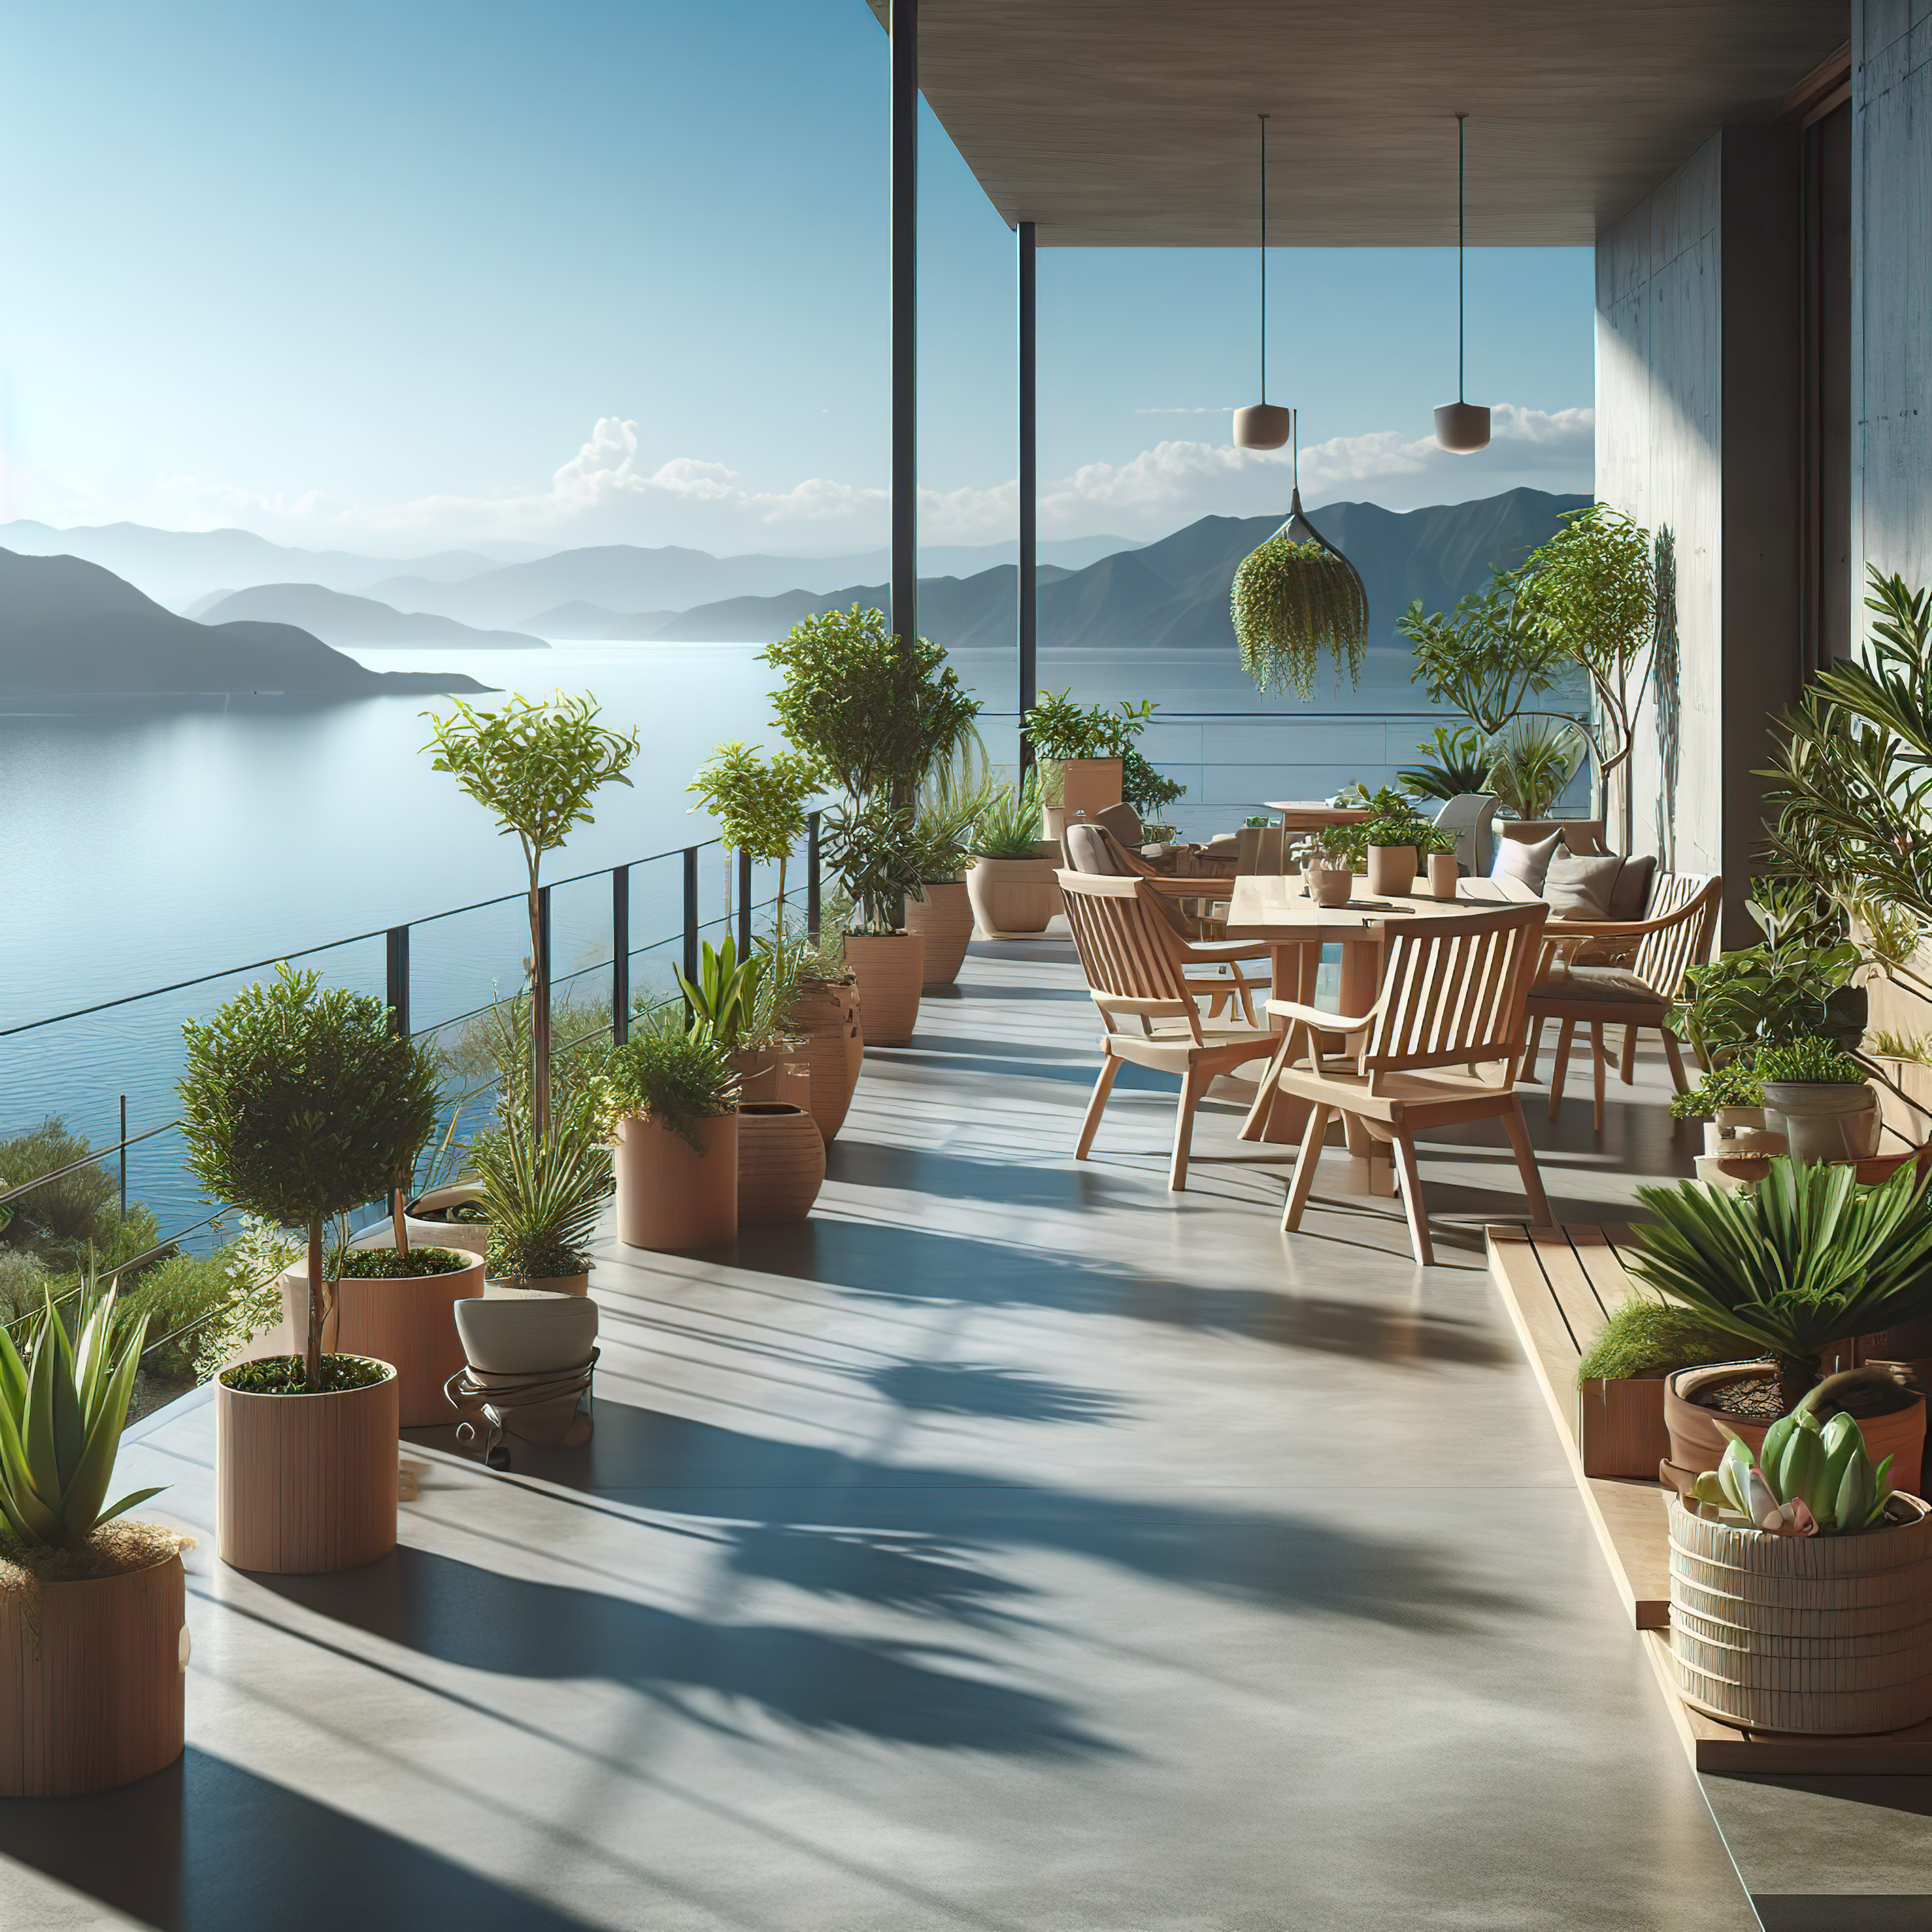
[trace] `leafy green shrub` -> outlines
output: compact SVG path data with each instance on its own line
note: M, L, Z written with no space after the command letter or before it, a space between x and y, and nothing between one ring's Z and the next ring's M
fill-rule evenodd
M611 1134L624 1119L651 1119L677 1135L700 1154L704 1149L695 1129L697 1120L734 1112L737 1104L737 1078L728 1052L717 1042L686 1033L678 1022L667 1024L662 1018L635 1032L612 1053L600 1084L598 1112L604 1132Z
M1760 1083L1853 1084L1864 1083L1869 1071L1830 1038L1814 1036L1765 1048L1756 1055L1755 1070Z
M254 1358L228 1370L222 1378L226 1386L242 1392L268 1394L292 1394L345 1391L370 1386L382 1381L389 1372L388 1365L364 1358L337 1353L322 1358L319 1373L311 1378L303 1356L288 1355Z
M1761 1082L1747 1060L1742 1059L1710 1072L1698 1084L1673 1096L1669 1106L1672 1118L1682 1120L1713 1116L1720 1108L1760 1107L1763 1104Z
M335 1279L378 1280L406 1280L460 1272L475 1264L474 1255L437 1246L414 1246L405 1255L392 1248L356 1249L337 1258L331 1270Z
M1072 700L1070 686L1060 693L1040 692L1036 704L1022 716L1021 724L1036 759L1054 761L1100 758L1125 758L1157 707L1150 700L1136 706L1124 699L1112 705L1080 706Z
M824 858L851 902L858 918L848 931L862 934L887 934L899 930L903 902L908 898L923 900L922 884L944 863L922 842L915 814L908 808L896 808L883 796L874 796L855 808L842 806L829 815L824 838Z
M100 1162L81 1166L16 1198L0 1228L0 1256L10 1250L30 1255L46 1269L57 1274L74 1274L92 1263L104 1274L161 1246L158 1225L146 1208L132 1203L124 1217L118 1205L118 1183L102 1157ZM29 1133L0 1142L0 1192L88 1159L92 1151L88 1140L70 1132L60 1117L50 1117Z
M740 740L718 746L686 789L699 795L706 809L718 822L721 840L728 847L778 867L775 924L783 927L788 863L792 851L807 830L806 802L825 788L827 779L814 758L794 752L782 752L765 759Z
M1576 1366L1576 1380L1658 1378L1684 1367L1738 1358L1741 1346L1738 1338L1685 1306L1637 1294L1612 1310L1604 1329Z

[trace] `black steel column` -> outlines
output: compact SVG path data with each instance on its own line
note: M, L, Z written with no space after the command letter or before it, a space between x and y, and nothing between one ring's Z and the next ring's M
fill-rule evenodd
M614 1046L626 1042L630 1002L629 866L614 867L612 875L612 1027Z
M820 933L822 899L820 844L821 812L814 810L807 818L807 931L809 940L817 945Z
M686 979L696 982L699 965L699 848L694 846L685 848L683 884L684 920L682 938L683 971Z
M918 96L917 58L917 0L892 0L890 14L890 229L891 497L890 617L893 630L908 648L917 633L916 289Z
M386 938L386 999L392 1013L392 1026L395 1033L405 1038L410 1035L410 928L406 924L388 929Z
M1022 715L1035 704L1038 689L1036 652L1037 585L1036 317L1035 224L1023 220L1018 226L1018 708ZM1022 775L1032 765L1032 747L1023 730L1019 748Z
M753 862L749 850L741 848L737 853L737 892L738 956L741 961L750 958L752 949L753 896Z

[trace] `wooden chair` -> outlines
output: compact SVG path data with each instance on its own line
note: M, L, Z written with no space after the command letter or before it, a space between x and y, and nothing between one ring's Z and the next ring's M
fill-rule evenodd
M1058 874L1069 923L1093 999L1103 1019L1103 1064L1080 1130L1075 1158L1087 1159L1115 1077L1124 1062L1178 1075L1182 1083L1168 1184L1174 1191L1185 1190L1194 1113L1211 1079L1247 1062L1268 1058L1278 1043L1270 1029L1204 1022L1184 970L1189 950L1161 914L1154 887L1141 879L1067 869ZM1125 1018L1137 1022L1139 1031L1123 1030L1116 1022Z
M1384 928L1384 965L1380 994L1366 1014L1341 1016L1291 1001L1270 1000L1267 1012L1290 1022L1254 1106L1258 1114L1277 1088L1311 1105L1282 1217L1283 1231L1298 1228L1312 1186L1328 1124L1337 1114L1355 1118L1372 1138L1393 1144L1414 1258L1424 1266L1433 1261L1413 1140L1416 1132L1480 1118L1499 1118L1516 1158L1534 1226L1548 1226L1550 1217L1514 1082L1526 1034L1526 1002L1535 974L1547 909L1541 902ZM1324 1037L1340 1034L1354 1050L1337 1064L1324 1048Z
M1606 1059L1603 1030L1606 1024L1626 1028L1619 1072L1625 1084L1633 1081L1637 1035L1646 1027L1659 1031L1676 1088L1681 1093L1687 1086L1677 1041L1666 1022L1679 993L1685 968L1705 958L1720 900L1723 880L1718 875L1664 874L1652 886L1648 917L1640 922L1552 921L1544 934L1544 957L1528 1009L1535 1035L1526 1058L1526 1077L1532 1077L1536 1048L1545 1021L1560 1022L1561 1029L1550 1082L1550 1118L1559 1118L1573 1036L1578 1026L1588 1026L1593 1056L1594 1125L1599 1132L1604 1124ZM1634 940L1637 948L1629 967L1570 964L1560 956L1568 944L1594 939Z

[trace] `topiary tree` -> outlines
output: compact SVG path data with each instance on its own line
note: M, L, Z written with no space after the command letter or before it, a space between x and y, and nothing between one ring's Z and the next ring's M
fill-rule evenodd
M188 1166L212 1201L307 1232L309 1299L305 1351L306 1389L322 1388L321 1340L326 1312L322 1238L326 1221L388 1192L407 1174L436 1124L440 1094L432 1054L391 1030L391 1010L375 998L322 985L315 971L295 972L284 962L273 980L254 983L230 1000L208 1022L185 1022L186 1072L178 1086Z
M479 713L458 698L448 717L425 712L431 724L434 770L453 775L463 790L496 814L505 835L515 834L522 846L527 868L532 1024L532 1120L539 1140L547 1133L550 1116L550 978L541 913L540 867L544 854L560 848L573 829L593 822L590 801L606 782L631 783L626 774L640 746L638 734L616 734L597 724L600 711L593 698L559 694L550 703L536 704L513 694L495 713Z
M718 747L686 789L700 796L705 808L718 822L724 844L778 868L774 932L783 935L787 860L807 826L806 802L824 788L827 780L816 758L795 752L782 752L765 759L738 740Z

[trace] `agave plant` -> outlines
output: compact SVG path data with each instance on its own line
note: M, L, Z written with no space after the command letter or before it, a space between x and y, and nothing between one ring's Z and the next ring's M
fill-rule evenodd
M1828 1378L1767 1430L1755 1461L1748 1444L1719 1423L1729 1440L1717 1470L1698 1475L1694 1493L1724 1520L1727 1513L1761 1530L1783 1534L1851 1534L1876 1526L1882 1520L1892 1492L1886 1480L1894 1459L1888 1454L1874 1469L1858 1421L1842 1410L1821 1425L1818 1412L1854 1384L1874 1378L1881 1372L1857 1369Z
M485 1265L491 1276L574 1274L585 1266L582 1255L604 1201L612 1190L612 1157L598 1128L594 1094L586 1088L554 1115L548 1135L536 1136L526 1118L512 1116L502 1132L481 1138L473 1150L473 1163L492 1231Z
M1525 715L1515 719L1490 742L1491 767L1487 785L1504 808L1523 820L1544 818L1580 769L1588 754L1588 742L1574 724L1564 720Z
M11 1538L21 1546L73 1548L82 1545L99 1526L159 1492L159 1486L131 1492L111 1505L104 1505L145 1339L147 1318L118 1313L114 1291L101 1294L91 1275L83 1278L74 1316L80 1330L77 1343L50 1295L35 1324L25 1362L4 1328L0 1328L0 1508Z
M1859 1186L1852 1167L1796 1163L1780 1156L1750 1193L1734 1195L1695 1182L1638 1189L1637 1198L1658 1220L1639 1225L1631 1271L1648 1284L1776 1362L1783 1406L1793 1408L1817 1382L1821 1352L1832 1343L1932 1315L1932 1210L1924 1186L1908 1167L1880 1186Z

